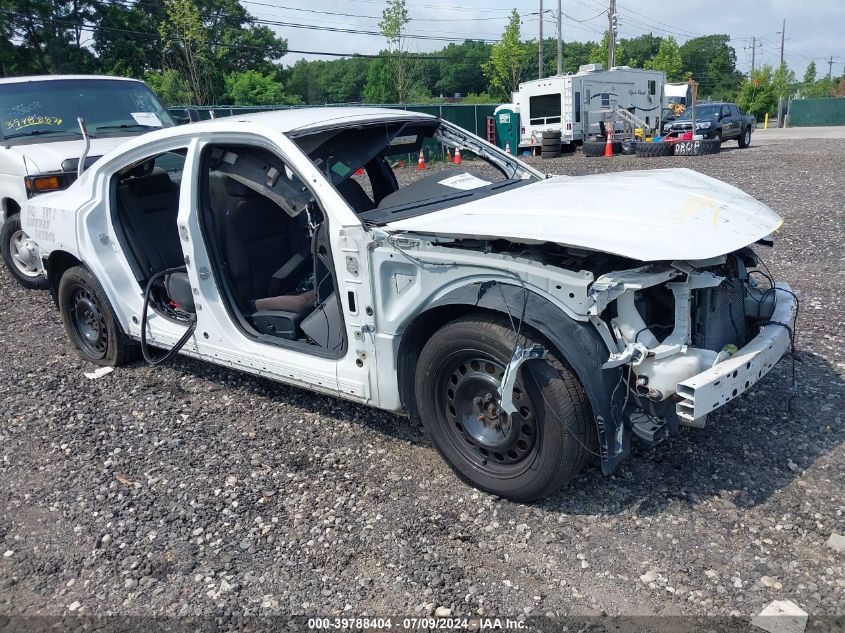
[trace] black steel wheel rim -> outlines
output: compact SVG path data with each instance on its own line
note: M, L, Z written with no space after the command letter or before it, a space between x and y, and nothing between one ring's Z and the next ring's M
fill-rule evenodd
M475 350L463 350L452 354L439 366L435 379L436 401L438 421L446 438L455 450L477 470L487 476L505 478L517 476L530 467L537 453L539 429L535 416L536 410L528 391L519 379L514 385L513 401L518 411L509 416L500 410L498 389L504 374L504 366L485 353Z
M108 344L108 338L105 318L96 299L88 289L80 285L75 285L70 292L68 304L68 311L72 327L72 331L77 345L92 358L100 359L106 355Z

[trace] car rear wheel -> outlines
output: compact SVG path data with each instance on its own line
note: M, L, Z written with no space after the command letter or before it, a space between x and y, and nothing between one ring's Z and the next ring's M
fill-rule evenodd
M417 407L424 426L438 451L457 474L472 485L502 497L526 503L551 494L576 476L586 462L592 429L590 409L583 388L571 370L550 354L547 359L526 361L521 367L513 390L514 414L508 415L499 408L498 389L513 351L516 335L507 320L476 314L451 322L436 332L421 351L415 378ZM529 332L519 338L523 348L540 341L537 334Z
M23 286L29 289L45 289L49 287L48 280L41 274L38 251L34 243L21 228L20 215L16 213L7 218L0 233L0 248L5 265L16 280Z
M94 275L84 267L78 266L65 272L60 281L58 293L59 306L65 329L70 339L74 344L80 357L95 364L106 366L119 366L138 358L139 346L124 334L102 287Z
M750 146L751 142L751 128L747 126L738 140L738 144L740 148L746 148Z

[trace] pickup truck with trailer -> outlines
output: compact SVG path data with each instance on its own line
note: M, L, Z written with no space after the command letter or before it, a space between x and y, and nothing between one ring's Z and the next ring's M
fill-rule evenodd
M77 118L83 118L89 132L89 152L85 161L86 167L130 137L152 130L174 125L173 119L152 91L141 81L119 77L75 75L58 75L8 78L0 79L0 252L7 269L25 288L47 288L33 240L21 229L20 212L27 200L45 193L65 189L76 180L79 159L86 145Z
M703 102L693 107L687 107L682 114L664 125L663 134L677 136L692 131L692 123L693 109L695 116L695 135L701 135L706 139L713 139L722 142L730 140L736 140L741 148L747 148L751 143L751 136L757 122L753 115L743 115L736 104L725 102Z
M102 157L65 191L34 197L23 207L23 228L36 242L38 256L72 344L85 361L116 367L140 356L155 365L178 353L420 419L438 451L459 476L482 490L524 502L552 494L578 473L592 453L608 474L628 455L633 437L653 445L686 426L702 428L709 414L754 386L790 348L797 304L790 288L759 272L759 249L784 222L772 209L732 186L685 168L583 176L548 176L452 123L424 114L370 108L307 108L223 118L144 134ZM396 156L419 152L424 142L438 142L467 156L461 165L400 182L393 170Z

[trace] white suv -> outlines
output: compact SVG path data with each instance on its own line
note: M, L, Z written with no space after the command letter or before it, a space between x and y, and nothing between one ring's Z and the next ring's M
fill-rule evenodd
M77 119L82 117L90 133L90 147L86 166L123 142L126 138L151 130L174 125L174 121L156 96L142 81L119 77L66 75L8 78L0 79L0 228L0 249L5 264L16 279L25 287L35 289L47 287L33 243L20 227L20 210L28 199L39 194L67 188L76 178L78 161L85 144Z

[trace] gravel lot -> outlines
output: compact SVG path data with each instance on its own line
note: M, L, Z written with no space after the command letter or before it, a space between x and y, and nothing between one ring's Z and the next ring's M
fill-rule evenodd
M92 381L82 375L93 368L77 359L66 340L59 316L47 293L25 291L0 271L0 451L0 615L106 614L156 616L216 615L227 628L252 615L424 615L447 609L460 616L629 615L752 616L774 599L792 600L809 613L812 630L838 629L845 621L845 554L824 545L833 531L845 535L845 318L845 171L841 141L775 141L738 151L732 142L716 157L584 159L581 153L550 161L529 159L545 171L568 174L683 166L726 180L766 202L787 219L772 251L760 249L774 275L791 283L801 298L796 365L799 392L789 416L790 364L786 359L753 390L713 414L705 430L688 430L653 449L638 446L616 475L605 479L594 465L557 496L535 505L517 505L477 492L458 481L417 428L404 418L184 359L156 369L137 364Z

